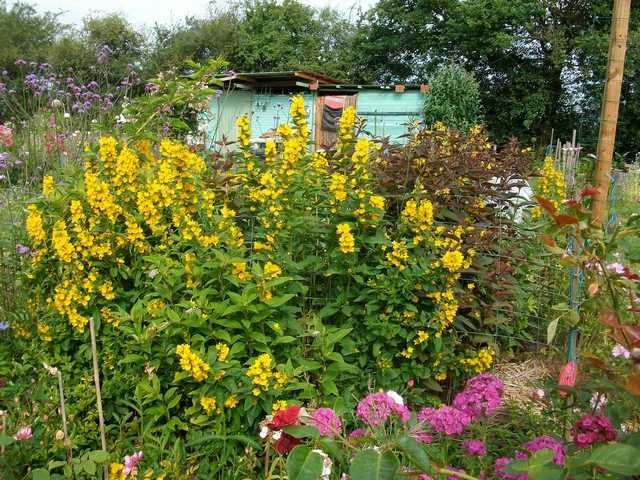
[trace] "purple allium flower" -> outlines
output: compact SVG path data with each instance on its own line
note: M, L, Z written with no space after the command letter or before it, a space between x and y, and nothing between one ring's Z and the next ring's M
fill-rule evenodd
M505 457L501 457L496 459L495 464L495 468L496 478L499 478L509 480L528 480L528 474L524 473L508 473L504 471L504 467L511 463L515 459Z
M21 244L16 244L16 253L19 255L26 255L30 253L30 249L28 247Z
M612 441L617 438L617 432L608 417L601 415L593 415L587 414L580 418L572 427L571 432L573 441L577 448L581 449L588 447L594 443Z
M502 395L504 388L504 384L498 379L492 375L487 373L483 373L468 380L464 390L458 393L454 399L452 406L467 413L474 420L479 419L482 415L491 416L502 403Z
M319 431L321 436L334 437L339 433L342 427L342 424L340 419L331 408L320 408L311 413L314 425Z
M160 90L158 89L160 88L158 84L151 82L145 84L145 91L150 94L153 94Z
M563 443L549 436L541 436L530 440L521 447L530 453L534 453L540 450L547 449L551 450L553 453L553 463L560 465L564 464L566 453Z
M483 457L487 455L486 445L481 440L475 439L471 439L463 442L462 446L465 451L470 455L474 455L476 456Z
M618 358L618 357L622 357L626 359L629 359L631 355L629 350L626 349L623 345L617 344L612 348L612 356Z
M19 441L25 441L30 439L33 437L32 430L30 426L24 426L26 427L21 427L16 433L14 436L14 440Z
M390 396L383 392L369 394L358 403L356 411L357 416L367 425L375 427L383 423L393 414L405 423L409 420L411 415L409 409L405 406L398 403Z
M423 422L427 421L436 432L448 435L460 435L472 421L471 416L466 412L450 406L444 405L437 409L428 407L423 409L418 413L417 418L418 422Z
M125 475L129 475L133 473L137 468L138 463L142 460L144 452L140 451L130 456L125 456L124 461L124 466L122 472Z

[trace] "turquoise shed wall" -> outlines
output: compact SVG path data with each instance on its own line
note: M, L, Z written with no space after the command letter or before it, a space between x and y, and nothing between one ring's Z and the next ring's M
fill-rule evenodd
M418 90L408 90L399 94L392 90L365 90L358 93L357 102L357 115L367 120L366 130L374 136L383 137L389 137L393 143L406 143L407 138L398 138L407 132L407 122L422 119L425 95Z
M283 94L254 94L252 101L251 127L252 137L258 137L270 130L275 130L281 123L288 123L291 121L289 113L290 107L290 100L293 95ZM315 95L310 93L304 93L302 95L307 113L308 113L307 120L310 126L310 131L313 132L315 127Z
M210 148L216 141L220 141L225 136L228 141L236 141L237 137L236 120L241 116L250 113L252 102L253 92L249 91L236 91L223 94L219 99L215 97L211 99L209 111L203 121L206 126L206 132L207 144Z

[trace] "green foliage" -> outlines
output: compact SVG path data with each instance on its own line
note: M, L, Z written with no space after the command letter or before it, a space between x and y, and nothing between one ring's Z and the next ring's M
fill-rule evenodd
M426 123L430 125L440 122L449 127L461 130L466 130L481 123L483 118L479 86L473 75L459 65L451 64L439 68L429 83L429 91L426 97L424 111Z

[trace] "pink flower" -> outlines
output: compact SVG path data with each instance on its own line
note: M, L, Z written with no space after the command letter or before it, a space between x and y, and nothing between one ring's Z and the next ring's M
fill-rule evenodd
M471 439L463 442L462 446L465 451L470 455L474 455L476 456L483 457L487 455L486 445L480 440L475 439Z
M553 453L553 463L560 465L564 464L566 454L564 446L561 442L549 436L541 436L533 439L524 444L522 448L530 453L534 453L540 450L547 449L551 450Z
M405 406L396 402L394 398L383 392L378 392L365 396L358 404L356 410L356 414L363 422L369 426L375 427L380 425L386 421L392 414L405 423L409 420L411 415L409 409Z
M622 357L626 359L629 359L631 355L629 350L626 349L623 345L617 344L612 348L612 356L617 358Z
M329 437L333 438L339 433L342 427L342 424L340 419L331 408L320 408L311 413L311 418L312 416L314 426L319 430L321 436Z
M495 468L496 478L499 478L509 480L528 480L528 475L525 473L520 474L516 474L508 473L504 471L504 467L511 463L515 459L505 457L501 457L495 460Z
M616 262L614 262L607 265L607 269L610 271L615 273L619 275L623 275L625 272L625 268L623 264Z
M431 427L437 432L447 435L460 435L472 421L471 416L467 413L454 407L444 405L437 409L427 407L422 409L417 416L418 422L428 422Z
M122 472L125 475L135 475L137 466L143 457L143 453L144 452L140 451L130 456L125 456L124 461L124 466Z
M458 393L454 399L452 406L468 414L474 420L478 419L483 415L490 416L502 405L502 396L504 388L504 383L489 373L485 373L476 376L468 380L464 390Z
M574 444L580 449L588 447L594 443L612 441L617 438L617 432L607 417L603 415L591 415L587 414L580 418L572 427L571 432Z
M358 429L354 429L351 433L350 431L349 436L348 434L349 439L362 437L366 435L367 433L365 429L361 428L356 428Z
M14 440L19 441L25 441L30 439L33 437L32 430L30 426L24 426L26 427L21 427L16 433L14 436Z

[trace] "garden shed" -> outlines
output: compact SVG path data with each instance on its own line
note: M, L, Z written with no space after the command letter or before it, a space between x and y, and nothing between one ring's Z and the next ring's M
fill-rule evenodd
M421 84L407 84L389 86L346 84L334 78L308 71L289 71L285 72L235 73L221 77L222 87L211 100L208 111L202 118L202 129L205 133L208 147L212 147L224 141L233 143L236 139L236 119L244 114L249 115L253 141L258 144L273 136L279 124L290 122L289 111L290 100L293 95L303 95L313 140L316 148L328 149L334 146L337 135L337 121L346 106L355 106L358 116L366 120L366 134L378 137L388 137L392 143L403 143L410 124L421 119L427 85Z

